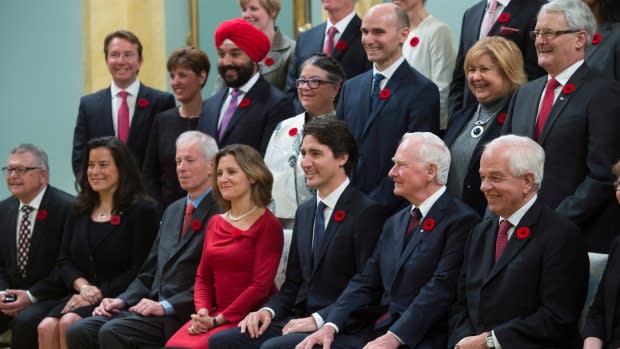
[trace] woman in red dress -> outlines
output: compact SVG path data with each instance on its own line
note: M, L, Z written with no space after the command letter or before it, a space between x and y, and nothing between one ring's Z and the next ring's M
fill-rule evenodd
M212 217L208 224L201 262L197 271L194 293L196 314L169 339L166 346L177 348L207 348L210 335L235 326L248 313L256 310L277 290L274 281L283 247L283 232L279 220L265 207L270 203L273 178L258 152L250 146L235 144L221 149L216 156L215 163L217 176L214 177L213 195L227 213Z

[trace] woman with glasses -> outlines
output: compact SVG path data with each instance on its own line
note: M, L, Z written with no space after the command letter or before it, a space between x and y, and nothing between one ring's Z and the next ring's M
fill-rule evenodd
M265 156L265 162L273 174L274 178L272 210L282 223L285 228L292 228L295 213L299 204L312 197L312 191L307 187L304 174L300 164L301 160L299 156L304 124L315 118L335 118L335 106L340 88L345 78L345 74L341 65L334 59L321 53L317 53L311 56L302 64L300 76L296 81L297 93L305 112L283 121L275 128L267 148Z
M67 348L65 332L72 323L90 315L104 297L117 297L133 281L147 256L158 230L159 220L155 204L145 193L138 167L128 147L114 136L92 139L87 145L84 153L81 171L83 175L78 179L79 191L73 212L66 224L56 266L42 287L50 290L43 294L58 294L58 299L39 299L32 307L51 305L47 317L38 325L38 340L40 349Z
M585 61L589 66L599 71L608 78L620 80L620 0L581 0L589 6L597 21L597 31L594 35L590 46L586 52Z

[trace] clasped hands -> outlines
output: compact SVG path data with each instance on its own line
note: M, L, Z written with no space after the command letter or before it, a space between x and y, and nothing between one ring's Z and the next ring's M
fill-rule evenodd
M257 311L249 313L244 319L240 321L238 325L241 333L245 333L247 331L251 338L257 338L262 335L272 322L272 316L271 312L265 309L261 309ZM317 330L317 325L313 317L311 316L306 318L296 319L292 319L282 328L282 335L300 332L312 332Z
M0 294L0 312L8 316L13 317L19 312L32 304L25 290L8 289L1 293ZM7 294L13 295L16 297L15 301L8 303L4 303L5 297Z
M81 288L79 293L71 296L62 310L61 313L65 313L71 311L80 307L91 305L95 305L99 303L102 298L102 294L100 289L96 286L88 285Z

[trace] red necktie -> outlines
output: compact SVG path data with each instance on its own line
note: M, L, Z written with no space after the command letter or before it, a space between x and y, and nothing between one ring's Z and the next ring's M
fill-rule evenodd
M504 250L507 244L508 238L507 234L512 225L508 220L502 220L500 223L497 235L496 242L495 258L495 262L497 262Z
M181 229L179 240L181 240L187 231L190 225L192 215L195 209L192 203L188 203L186 207L182 230Z
M480 34L479 38L481 39L487 36L489 32L493 26L495 22L496 13L497 9L497 0L489 0L488 4L487 4L485 21L483 23L480 30Z
M327 34L327 39L325 42L323 49L323 53L324 53L329 56L332 56L333 49L335 44L334 42L335 36L338 31L336 27L333 26L328 29Z
M122 142L126 143L128 136L130 127L129 124L129 107L127 101L127 97L129 93L125 91L121 91L117 94L121 95L122 101L118 111L118 125L117 123L118 131L118 137Z
M233 116L237 107L237 101L238 97L242 92L238 89L234 89L231 93L231 98L222 118L218 132L218 138L220 142L224 135L229 123Z
M551 78L547 83L545 92L543 97L543 101L539 112L537 122L534 136L534 140L538 141L542 133L545 124L547 120L553 105L554 101L554 90L560 85L558 81L553 78Z
M409 222L405 236L405 246L413 234L414 230L419 224L420 220L422 216L421 211L417 208L415 208L411 213L410 221Z

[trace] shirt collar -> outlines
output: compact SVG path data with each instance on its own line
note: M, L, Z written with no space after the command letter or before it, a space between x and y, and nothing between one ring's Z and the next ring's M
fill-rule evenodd
M350 183L350 181L348 177L347 177L340 186L330 193L327 197L323 198L320 197L317 190L317 202L321 201L332 210L334 209L337 202L339 198L346 188Z
M535 194L530 200L516 211L509 217L508 218L500 217L499 216L499 221L506 219L511 223L513 227L517 227L517 226L523 217L531 207L533 205L537 198L537 194Z
M33 199L30 203L25 203L20 200L19 210L20 208L20 211L22 207L26 205L33 207L36 210L38 210L40 206L43 197L46 191L47 187L46 185Z
M562 86L566 85L566 84L570 78L579 68L584 62L583 58L570 66L558 74L555 78ZM548 80L551 78L548 74Z
M391 77L402 63L405 59L401 54L401 57L395 62L387 68L382 71L379 71L376 66L376 65L373 64L373 75L377 73L381 73L385 78L387 82Z
M254 85L257 82L260 75L257 71L245 84L238 88L244 95L248 93L248 92ZM228 93L231 94L234 89L235 88L229 87Z
M187 194L186 205L190 203L195 207L193 208L197 208L205 197L211 192L211 187L209 187L209 189L204 192L196 197L196 198L192 200L188 193L188 196Z
M444 185L443 185L425 200L418 206L417 207L420 210L422 217L425 217L431 209L435 203L446 190L446 186ZM413 211L416 207L412 205L411 210L412 213Z
M507 7L511 0L497 0L497 3L503 7L503 8Z
M117 96L120 91L124 91L128 92L130 96L132 96L136 97L139 91L140 83L140 82L137 78L134 82L125 89L122 89L117 86L112 80L111 84L111 94L113 97Z
M335 24L331 22L329 18L326 20L325 34L327 37L327 31L330 27L335 26L338 31L339 34L342 35L348 25L355 15L355 11L353 11L350 13Z

